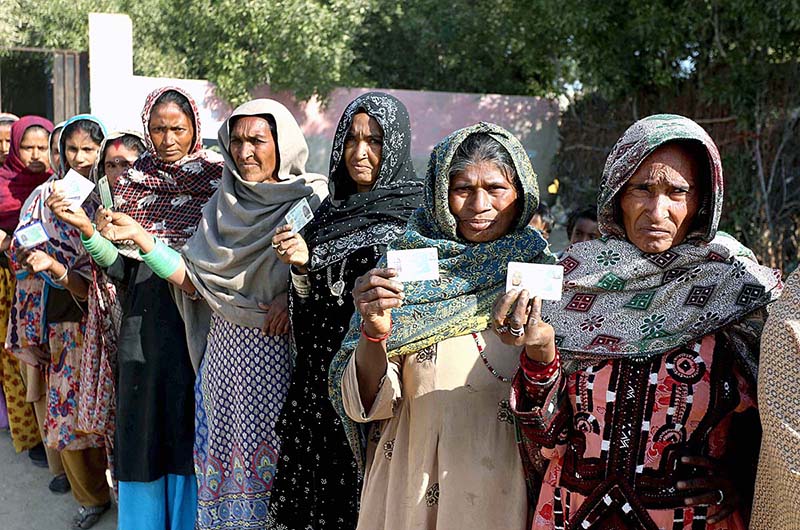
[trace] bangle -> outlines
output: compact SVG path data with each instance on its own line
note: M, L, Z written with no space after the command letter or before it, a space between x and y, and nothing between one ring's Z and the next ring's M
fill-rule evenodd
M94 261L101 267L106 268L115 262L118 256L119 251L110 241L101 236L94 225L92 225L94 229L92 236L86 240L81 233L81 242Z
M299 274L294 272L294 267L290 267L290 275L292 284L299 297L303 298L307 298L310 294L311 287L309 278L307 274Z
M390 325L389 329L386 334L380 337L372 337L368 335L365 331L364 326L364 322L363 319L360 325L360 329L362 336L371 342L378 343L382 342L388 339L391 333L393 324L390 319Z
M155 246L149 253L143 253L139 249L139 255L143 260L153 271L158 276L163 279L168 278L177 271L181 262L181 255L176 251L171 248L159 238L154 237Z
M53 279L54 282L59 283L60 283L66 279L69 273L69 267L65 267L65 271L60 277L56 278Z

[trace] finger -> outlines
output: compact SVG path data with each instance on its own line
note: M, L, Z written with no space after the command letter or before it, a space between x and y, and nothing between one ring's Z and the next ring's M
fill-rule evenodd
M680 490L712 490L721 489L728 485L728 481L720 478L693 478L695 479L690 479L678 481L676 487Z
M292 226L288 224L280 226L276 230L276 237L278 234L282 234L286 232L291 232Z
M707 522L710 524L715 524L723 521L733 514L735 510L735 504L726 502L719 506L719 510L713 515L708 517Z
M295 239L297 235L290 232L280 232L280 233L276 231L276 233L272 239L273 245L277 245L283 242L289 241Z
M530 312L528 316L527 324L530 326L537 326L541 319L541 314L542 302L541 298L537 296L538 297L533 297L532 301L530 305Z
M514 328L521 328L527 323L528 315L527 316L528 310L529 296L528 291L523 289L519 294L516 301L511 314L507 319L507 324Z
M496 300L493 310L493 319L494 327L497 328L503 326L512 306L519 296L519 291L513 290L506 293Z
M719 493L716 489L714 491L701 494L690 497L684 499L684 504L687 506L694 506L703 505L708 506L715 505L720 498Z
M361 293L358 298L359 303L368 303L382 298L391 299L403 299L405 294L389 290L382 287L377 287Z
M392 276L385 275L381 275L376 272L375 274L370 273L367 277L361 277L361 281L357 283L357 289L359 294L377 287L381 287L397 293L403 292L404 288L402 283L388 279ZM381 269L375 269L375 271L381 271ZM354 289L354 296L356 293L356 289Z
M398 299L385 298L381 298L371 302L360 304L361 311L362 315L381 315L385 310L402 307L402 300Z

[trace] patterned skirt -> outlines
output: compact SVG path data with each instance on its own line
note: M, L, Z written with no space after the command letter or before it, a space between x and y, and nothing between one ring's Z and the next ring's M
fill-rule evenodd
M270 494L279 452L279 442L275 432L275 425L287 395L291 371L291 361L288 335L274 337L266 336L258 329L238 326L213 315L207 346L195 387L196 406L195 471L198 482L198 528L205 529L235 528L240 529L265 528L268 518Z
M26 391L20 372L20 363L3 346L6 336L9 313L12 303L15 285L12 272L0 265L0 381L5 396L10 430L14 447L17 452L28 450L41 442L41 438L32 403L26 402Z

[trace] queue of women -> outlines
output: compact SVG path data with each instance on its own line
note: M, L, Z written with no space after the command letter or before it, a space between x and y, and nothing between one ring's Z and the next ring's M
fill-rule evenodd
M335 131L328 177L305 172L309 148L292 114L279 102L258 98L236 108L218 131L222 156L202 148L197 107L187 92L167 86L150 94L142 111L143 131L107 132L99 118L81 114L58 126L32 115L14 122L0 180L3 261L0 273L5 348L0 351L0 373L14 446L20 452L44 440L52 475L64 474L79 507L71 527L90 528L117 498L120 530L255 528L304 529L765 529L800 528L800 405L793 390L800 351L800 285L795 271L782 294L781 272L759 265L751 251L717 228L724 200L721 158L712 138L691 119L674 115L654 115L632 124L608 156L596 209L601 238L574 243L559 256L564 278L562 300L544 301L525 290L505 290L508 262L556 264L545 237L529 224L539 205L536 175L521 142L498 125L481 123L455 131L435 146L424 178L412 167L410 119L402 102L385 93L368 92L348 104ZM385 257L388 250L436 248L440 279L400 282ZM105 209L96 193L78 207L58 184L70 169L95 182L107 177L114 205ZM21 244L19 232L39 222L50 239L29 249ZM304 200L315 214L300 231L287 222L287 214Z

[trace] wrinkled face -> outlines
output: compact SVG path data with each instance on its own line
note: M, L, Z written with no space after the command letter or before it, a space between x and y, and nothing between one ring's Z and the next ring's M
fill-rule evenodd
M511 180L492 162L481 162L469 166L462 172L458 173L451 178L449 190L449 207L457 222L458 233L469 242L485 242L498 239L510 231L518 213L517 191Z
M529 226L539 231L545 240L549 240L551 232L551 228L549 228L540 215L536 214L532 216Z
M0 164L4 163L7 155L10 149L11 143L11 124L7 124L3 125L0 125Z
M255 116L246 116L238 119L231 130L230 135L230 151L242 179L249 182L277 182L277 150L274 136L266 118Z
M86 131L80 130L75 130L69 137L65 139L65 156L68 166L76 171L83 176L88 178L93 165L98 155L100 146L91 137Z
M170 102L155 106L151 113L148 128L151 140L160 159L166 162L175 162L188 155L193 144L194 128L192 121L181 109L177 104Z
M362 112L355 115L345 141L344 150L344 158L348 173L356 185L358 192L370 191L379 174L382 154L383 138L383 130L375 119Z
M598 223L589 218L581 217L576 221L571 234L569 234L571 244L593 240L599 238L601 234L599 231Z
M21 140L19 148L19 158L28 170L35 173L43 173L49 169L48 133L44 130L40 128L29 128L24 134Z
M105 151L103 163L103 172L107 177L112 190L118 178L128 170L138 158L139 154L136 150L126 147L120 138L107 144Z
M619 202L623 224L627 237L637 248L648 253L659 253L683 242L691 227L700 206L702 198L698 180L699 169L697 164L685 150L676 145L667 145L657 149L646 158L622 190Z

